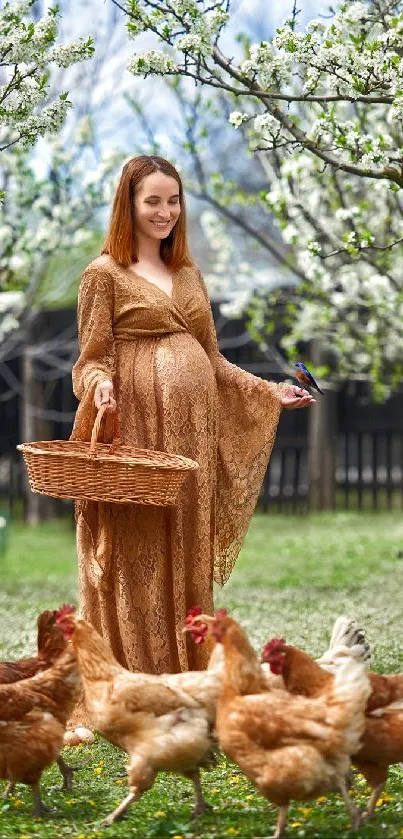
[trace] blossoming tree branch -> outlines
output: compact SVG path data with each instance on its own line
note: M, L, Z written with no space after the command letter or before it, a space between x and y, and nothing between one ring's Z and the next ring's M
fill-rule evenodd
M284 348L291 353L298 342L321 337L334 356L338 376L369 375L379 397L385 396L402 377L403 302L402 261L403 113L403 3L384 0L339 3L327 16L300 26L297 7L271 39L254 43L245 35L238 37L228 55L221 46L224 30L231 27L230 4L224 0L125 0L110 0L126 14L128 34L135 40L144 32L154 33L155 49L134 53L128 69L137 76L161 75L188 78L231 102L230 122L243 136L248 150L258 157L267 179L267 188L254 197L261 209L275 215L289 252L290 262L302 281L286 293L288 325ZM261 332L270 330L273 295L265 295L253 303L253 316Z
M66 45L57 44L58 28L58 9L50 7L36 23L28 16L35 0L6 0L0 18L0 152L19 143L31 147L41 135L56 133L61 127L71 106L67 92L61 92L53 101L49 101L49 73L52 65L64 68L89 58L94 51L92 39L81 39Z

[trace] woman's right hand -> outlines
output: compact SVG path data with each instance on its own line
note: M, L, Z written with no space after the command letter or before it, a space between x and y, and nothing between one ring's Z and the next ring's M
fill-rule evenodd
M97 386L95 391L94 400L95 406L97 410L104 404L108 405L108 410L112 411L116 410L116 401L114 397L113 386L112 381L108 380L104 380Z

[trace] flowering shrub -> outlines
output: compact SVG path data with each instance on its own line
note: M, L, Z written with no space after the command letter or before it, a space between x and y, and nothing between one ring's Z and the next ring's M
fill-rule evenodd
M66 148L60 139L54 139L47 147L48 166L43 176L38 176L29 151L17 146L3 152L2 165L7 187L5 199L0 204L0 237L2 242L0 257L0 293L0 316L0 342L17 328L23 313L39 300L54 303L69 297L69 284L76 284L79 272L74 270L74 257L93 241L96 216L98 210L111 202L113 191L113 183L122 155L117 151L106 154L99 160L95 151L97 145L85 119L78 123L71 146ZM48 274L48 266L53 255L62 263L64 255L72 261L72 271Z
M126 0L127 27L131 38L144 31L155 33L155 49L134 55L129 69L137 75L178 75L189 78L226 96L232 108L230 123L243 134L247 150L258 156L268 185L253 197L261 210L275 216L300 284L287 292L288 329L283 348L292 355L299 341L320 338L333 355L335 377L344 378L353 373L371 377L377 397L384 398L402 377L401 349L403 337L403 222L402 218L403 156L403 53L400 46L403 33L403 3L377 0L339 2L329 17L299 26L296 14L279 27L271 40L253 44L243 37L227 56L220 47L220 37L229 20L227 0L218 0L213 6L205 0ZM251 314L261 332L269 329L272 298L260 289Z

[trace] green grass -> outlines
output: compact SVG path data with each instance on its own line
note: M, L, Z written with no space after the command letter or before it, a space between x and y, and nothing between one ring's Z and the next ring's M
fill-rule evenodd
M403 591L403 521L398 513L357 514L351 512L300 517L271 515L255 517L236 568L228 585L217 593L217 605L226 605L247 629L257 649L272 635L279 634L317 654L325 650L334 618L343 612L352 615L365 624L374 652L374 668L384 672L403 669L403 658L401 638ZM23 839L66 837L73 839L106 839L110 837L209 839L268 837L273 833L275 812L234 767L221 757L217 767L203 776L204 790L214 809L195 823L191 822L192 791L185 779L161 775L154 787L131 810L126 820L108 829L101 826L102 819L125 796L126 782L118 777L126 763L124 755L99 738L94 746L65 751L68 761L86 764L76 775L73 792L61 792L57 767L52 767L43 774L43 797L56 811L40 821L32 818L32 798L29 789L19 785L16 797L0 809L0 837ZM76 579L74 535L70 522L55 522L30 530L18 524L11 525L8 552L0 558L0 658L21 656L35 648L35 617L42 608L53 608L66 600L76 600ZM343 804L337 796L329 796L324 802L293 806L290 815L288 836L309 839L332 839L352 836ZM403 773L400 767L392 767L385 801L378 809L372 822L358 832L365 839L403 837L403 807L400 803ZM363 803L363 784L357 799Z

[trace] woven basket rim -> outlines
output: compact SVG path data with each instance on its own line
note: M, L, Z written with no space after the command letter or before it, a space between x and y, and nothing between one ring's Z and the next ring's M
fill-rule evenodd
M23 453L43 456L73 458L80 460L93 460L119 464L142 465L152 469L160 469L172 470L181 467L191 471L199 468L199 464L195 461L182 455L156 450L144 449L131 446L121 446L124 450L124 457L118 457L110 452L111 444L105 443L97 443L95 453L90 453L90 443L86 441L52 440L48 441L36 441L18 444L16 448ZM88 451L74 451L75 443L88 447ZM70 444L68 451L66 444Z
M62 500L83 501L94 501L99 503L118 504L137 504L140 506L158 506L171 507L175 506L176 502L172 497L167 501L157 500L148 496L137 496L133 501L133 495L127 494L118 498L107 495L103 495L89 494L84 492L78 495L77 493L73 494L67 493L62 490L55 491L51 493L45 490L31 487L33 493L42 495L48 497L53 497Z

